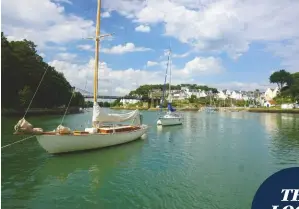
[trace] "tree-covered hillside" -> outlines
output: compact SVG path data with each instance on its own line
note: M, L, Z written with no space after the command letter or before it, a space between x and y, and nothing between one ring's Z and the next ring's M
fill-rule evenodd
M157 84L153 85L143 85L134 90L129 93L130 96L138 96L147 97L149 92L149 91L157 89L163 90L163 84ZM183 87L188 87L191 89L200 89L206 91L211 91L215 93L217 92L217 89L215 88L211 88L207 86L203 86L194 84L182 84L178 85L171 85L171 89L174 90L180 90L182 86ZM169 87L169 83L165 85L166 91L167 91Z
M36 95L31 107L46 108L58 107L63 105L67 105L71 97L72 92L72 88L70 84L66 79L63 74L56 71L54 67L48 65L41 56L37 54L36 45L31 41L26 40L20 41L8 41L2 31L1 36L1 59L2 71L1 69L2 83L2 108L22 108L27 107L46 69L48 69ZM81 93L76 92L72 101L71 106L82 106L84 103L84 99Z

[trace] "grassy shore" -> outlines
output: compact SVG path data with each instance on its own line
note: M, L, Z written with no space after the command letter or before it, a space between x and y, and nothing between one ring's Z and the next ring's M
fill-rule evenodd
M217 111L221 111L238 112L242 112L246 111L247 112L266 113L299 113L299 109L290 109L272 108L259 108L233 107L219 107L221 108L216 108ZM149 108L141 107L143 108L129 107L111 107L111 109L126 110L136 110L134 109L153 111L158 111L161 109L159 108ZM199 108L194 108L186 107L184 108L176 108L177 111L197 111L201 109ZM164 111L168 110L166 109L168 108L163 108Z
M250 112L263 113L291 113L295 114L293 113L299 114L299 109L288 109L272 108L251 108L246 111Z
M148 108L142 107L137 107L139 108L135 107L110 107L110 109L123 110L137 110L135 109L142 110L148 110Z
M65 112L65 108L32 108L28 111L27 115L63 115ZM20 110L12 109L2 109L1 111L1 115L6 116L23 116L26 110L24 109L18 109ZM80 108L78 107L70 107L68 110L67 114L73 114L80 113Z
M161 109L159 108L147 108L143 107L139 108L133 107L111 107L111 109L122 110L136 110L134 109L143 110L154 111L158 111ZM197 111L200 109L198 108L189 108L185 107L187 108L176 108L177 111ZM163 108L164 111L168 110L166 109L168 108Z

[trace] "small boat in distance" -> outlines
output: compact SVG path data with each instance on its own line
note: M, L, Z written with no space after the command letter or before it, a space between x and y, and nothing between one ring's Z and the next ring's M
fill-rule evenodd
M81 131L73 131L66 127L62 126L62 121L56 130L44 132L42 128L34 128L30 123L25 120L25 115L15 126L15 134L19 134L36 135L38 141L41 147L45 149L48 152L53 154L93 149L117 145L139 139L149 130L147 125L142 124L142 117L137 109L131 112L122 114L109 114L103 111L98 104L97 100L98 84L98 74L99 52L99 39L108 35L104 35L100 36L100 18L101 0L98 0L95 43L95 58L94 81L94 97L92 121L92 127L91 127ZM133 121L129 125L119 124L114 124L117 123L124 122L129 120Z
M168 103L167 106L168 110L166 114L159 117L157 123L157 125L167 126L174 125L180 125L183 123L183 119L181 115L177 113L175 113L176 109L172 107L171 102L172 104L171 89L171 47L169 50L167 66L166 71L164 84L162 97L160 105L160 109L162 113L162 107L163 107L165 91L166 81L168 69L169 66L169 87L168 100L167 98Z

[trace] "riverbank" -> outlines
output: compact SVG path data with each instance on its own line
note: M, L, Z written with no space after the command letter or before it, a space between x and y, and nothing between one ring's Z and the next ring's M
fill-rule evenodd
M135 109L142 110L148 110L148 108L142 107L137 107L139 108L135 107L110 107L110 109L121 110L137 110Z
M266 113L288 113L299 114L299 109L290 109L270 108L258 108L238 107L218 107L220 108L215 108L216 111L227 112L247 112ZM125 107L127 108L121 107L111 107L111 109L122 110L134 110L136 109L141 110L154 111L158 111L161 109L159 108L149 108L141 107L143 108L129 107ZM176 108L177 111L197 111L201 110L206 107L198 108L191 108L185 107L187 108ZM163 108L164 111L168 110L166 109L168 108Z
M225 107L223 108L218 108L218 111L227 112L247 112L264 113L286 113L299 114L299 109L290 109L272 108L255 108L237 107Z
M31 108L30 110L29 108L27 115L29 116L50 115L63 115L65 112L65 108ZM2 109L1 111L1 115L4 116L22 116L24 115L26 110L24 109L17 110L15 109ZM76 114L81 112L79 107L70 107L67 112L67 114Z
M158 111L161 109L159 108L147 108L143 107L139 108L133 107L110 107L110 109L121 110L137 110L135 109L141 110L154 111ZM176 108L177 111L197 111L200 109L198 108ZM164 111L168 110L166 109L168 108L163 108Z
M284 109L268 108L251 108L246 111L250 112L263 113L286 113L299 114L299 109Z

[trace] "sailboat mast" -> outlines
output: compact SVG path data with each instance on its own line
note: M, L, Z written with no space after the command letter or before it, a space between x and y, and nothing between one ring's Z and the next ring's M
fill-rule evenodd
M169 54L168 56L167 65L166 70L164 82L162 96L160 107L161 107L161 112L162 110L163 104L165 95L166 87L166 82L168 70L169 62Z
M170 47L169 54L169 92L168 97L170 101L171 97L170 99L171 95L171 49Z
M94 102L97 102L98 86L98 73L99 55L99 50L100 28L100 16L101 4L101 0L98 0L97 11L96 27L95 46L95 60L94 77Z

